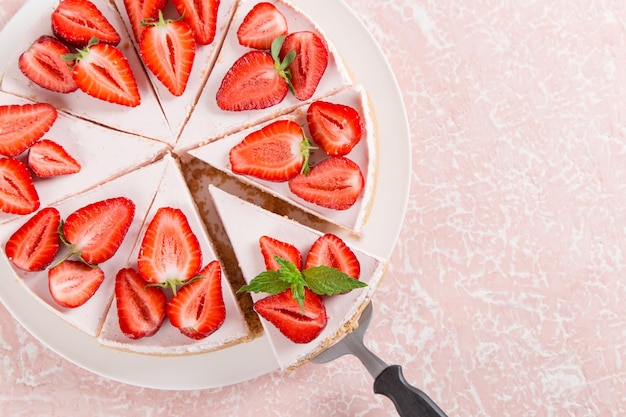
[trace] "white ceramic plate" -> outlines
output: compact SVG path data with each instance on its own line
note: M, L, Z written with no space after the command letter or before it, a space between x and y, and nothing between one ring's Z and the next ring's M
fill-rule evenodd
M101 347L97 341L64 322L49 311L14 279L5 261L0 266L0 299L11 313L24 327L44 344L68 360L92 372L111 379L138 386L162 389L199 389L225 386L245 381L278 369L267 339L262 337L250 342L212 353L177 357L165 357L134 354ZM365 86L373 103L380 141L379 158L379 173L375 199L370 217L357 244L364 249L386 259L390 257L401 229L406 209L410 182L411 155L408 122L401 95L393 74L382 52L363 24L343 2L335 0L292 0L292 2L310 16L328 35L353 74L356 82ZM30 0L15 16L0 34L0 57L15 53L11 40L20 37L20 27L27 19L42 12L41 0Z

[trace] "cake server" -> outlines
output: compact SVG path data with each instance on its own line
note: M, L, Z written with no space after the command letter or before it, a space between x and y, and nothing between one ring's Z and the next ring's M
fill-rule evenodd
M380 358L366 347L363 342L363 338L371 320L373 309L371 301L366 307L359 319L357 328L352 332L346 335L334 345L328 348L312 359L312 363L321 364L326 363L346 354L352 354L360 360L374 379L374 392L385 396L392 400L400 416L405 417L446 417L445 413L424 392L408 383L405 379L400 365L388 365Z

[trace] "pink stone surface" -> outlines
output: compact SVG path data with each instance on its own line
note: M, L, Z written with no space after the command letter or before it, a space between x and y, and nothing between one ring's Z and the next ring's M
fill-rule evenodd
M401 86L410 122L413 158L410 201L403 230L391 260L390 270L376 296L376 319L368 331L367 344L388 362L402 364L407 380L426 391L450 416L625 416L626 408L626 2L580 1L506 1L346 0L382 46ZM328 366L306 365L293 374L272 373L241 384L215 389L179 392L145 389L107 380L71 364L43 346L0 305L0 416L172 417L177 416L396 416L392 402L372 393L371 378L354 357L341 359ZM0 1L0 27L5 24L25 0Z

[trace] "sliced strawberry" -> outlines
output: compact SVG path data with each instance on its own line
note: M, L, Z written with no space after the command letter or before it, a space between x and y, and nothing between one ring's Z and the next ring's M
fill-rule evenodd
M12 158L2 158L0 161L0 211L12 214L28 214L33 212L39 208L40 203L37 191L34 186L33 180L27 167L21 162Z
M290 244L268 236L262 236L259 240L260 247L267 270L274 270L276 271L280 269L280 265L276 262L275 255L292 262L300 271L302 267L302 256L298 248Z
M135 39L139 44L143 32L146 28L140 23L145 19L154 19L158 17L158 12L164 8L168 0L124 0L124 4Z
M43 88L53 91L63 93L69 93L75 91L78 87L74 81L71 68L62 56L71 53L70 49L60 41L53 37L44 35L40 37L25 51L20 56L18 62L19 68L24 75L33 82Z
M5 252L7 257L16 267L26 271L40 271L45 269L54 259L58 251L60 245L60 241L58 233L58 228L60 224L60 213L56 208L48 207L43 209L34 215L15 232L14 232L5 245Z
M52 30L55 36L69 45L77 47L83 47L88 44L91 38L97 38L100 42L115 45L119 44L120 40L120 36L116 30L98 8L95 4L87 0L63 0L59 4L51 16L51 22Z
M62 226L62 237L72 248L72 253L78 254L83 261L94 266L111 258L116 252L124 239L133 219L135 211L135 205L130 199L123 197L115 197L90 204L71 213Z
M216 95L218 106L223 110L237 111L261 109L267 108L279 103L286 97L289 88L287 80L275 69L275 61L269 53L255 50L247 53L240 57L227 72Z
M147 68L163 83L174 96L181 96L185 90L194 61L196 45L192 32L188 24L180 20L165 20L160 10L158 20L144 20L146 28L142 35L140 46L140 55Z
M296 55L294 61L289 65L288 69L291 75L291 83L296 97L300 100L306 100L312 97L328 65L328 50L322 38L314 32L302 31L288 34L281 48L280 57L283 58L291 51L296 51Z
M160 327L165 319L167 299L162 289L147 285L138 272L130 268L119 270L115 279L115 294L119 325L122 332L131 339L137 339L154 335Z
M207 45L213 42L215 36L217 25L217 18L220 0L205 0L201 1L193 0L172 0L173 3L179 13L189 25L195 35L196 41L202 45Z
M282 334L295 343L308 343L315 339L321 332L327 324L327 319L326 310L322 298L305 287L304 306L304 313L301 306L293 297L290 289L278 294L272 295L255 302L254 307L255 311L262 317L274 325Z
M296 195L304 200L326 208L338 210L344 210L350 208L356 201L361 194L364 187L364 178L358 165L345 157L331 157L311 168L309 175L300 174L289 181L289 188Z
M304 136L301 126L296 122L289 120L278 120L267 125L260 129L249 134L238 144L231 149L229 155L232 171L238 174L252 176L270 181L286 181L294 177L299 173L308 171L308 163L310 143Z
M76 62L73 69L73 76L79 88L87 94L98 99L113 103L134 107L140 105L140 96L134 75L127 60L121 51L112 45L98 43L94 39L87 46L68 58Z
M257 49L265 50L269 50L274 39L281 36L286 36L288 32L288 25L285 17L273 4L266 2L260 2L253 7L244 18L237 32L238 41L241 45Z
M355 254L345 243L341 238L333 234L324 234L315 241L311 247L306 260L305 269L323 265L338 269L353 278L358 279L360 275L360 264Z
M75 308L81 306L93 296L104 280L104 272L98 267L93 267L79 261L66 260L48 270L48 284L50 293L52 297L59 305L69 308Z
M28 165L35 174L39 177L49 177L76 173L80 171L81 166L61 145L48 139L44 139L37 142L30 147L28 157Z
M221 267L218 261L212 261L198 274L202 276L186 284L170 299L166 309L167 315L172 325L180 330L182 334L197 340L205 338L220 328L226 318L226 310L222 293Z
M319 145L329 156L340 156L347 155L360 140L362 136L362 123L360 113L353 108L342 104L332 103L324 101L316 101L311 104L307 111L307 122L313 141Z
M169 207L160 207L147 228L140 249L138 260L138 269L140 274L148 283L159 284L176 292L176 285L182 284L197 275L202 263L202 255L200 245L189 224L185 215L180 209Z
M0 105L0 155L9 156L16 156L22 153L43 136L52 126L56 120L58 115L56 110L52 105L45 103L34 103L36 104L13 105Z

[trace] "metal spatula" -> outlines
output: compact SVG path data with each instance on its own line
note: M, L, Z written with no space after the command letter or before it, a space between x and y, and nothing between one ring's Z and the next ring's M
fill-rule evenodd
M346 354L351 354L357 357L365 366L374 379L373 389L375 393L387 396L394 403L399 414L403 417L446 417L445 413L422 391L410 385L404 378L401 366L397 365L388 365L364 345L363 338L371 320L373 309L371 301L364 310L360 318L358 327L352 332L344 336L341 340L318 355L311 361L317 364L326 363Z

